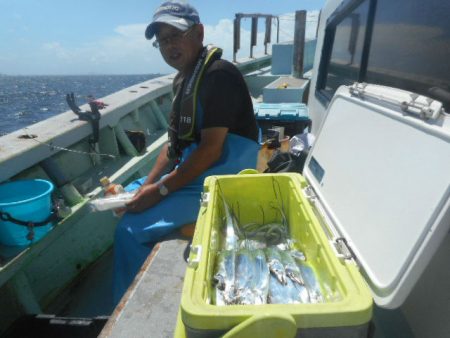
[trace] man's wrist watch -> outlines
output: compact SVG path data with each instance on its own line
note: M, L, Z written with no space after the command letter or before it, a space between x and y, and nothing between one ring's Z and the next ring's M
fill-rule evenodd
M158 183L158 187L160 195L164 197L168 195L169 193L169 191L167 187L162 183Z

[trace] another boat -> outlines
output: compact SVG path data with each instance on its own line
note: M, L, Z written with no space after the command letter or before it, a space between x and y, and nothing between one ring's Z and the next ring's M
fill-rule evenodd
M71 292L86 272L98 269L95 262L112 259L109 254L117 221L110 213L91 213L88 201L101 195L100 178L107 175L115 183L125 184L146 174L154 162L161 146L166 140L167 117L173 97L171 84L174 74L147 81L102 98L108 106L101 110L98 142L92 141L93 131L90 123L76 120L72 112L67 112L0 138L0 182L32 178L42 178L53 182L57 188L55 194L70 210L43 239L26 247L0 247L0 330L4 330L24 315L49 313L75 316L66 308L73 299ZM268 95L282 95L283 89L294 89L295 103L307 102L312 134L318 134L325 122L330 104L342 85L349 86L355 95L365 99L399 106L418 129L429 128L444 141L439 145L450 150L450 92L450 30L445 15L450 9L448 4L435 0L424 4L419 1L355 0L342 2L330 0L321 11L313 69L307 75L303 72L305 44L289 45L300 61L300 68L294 68L295 78L288 72L273 74L273 66L291 69L291 64L286 65L286 44L277 46L282 53L237 61L237 66L244 75L255 103L260 103ZM397 310L387 310L375 305L373 322L376 337L444 337L450 335L450 325L446 319L450 313L449 268L449 201L450 177L448 173L449 157L438 156L433 163L424 163L424 181L410 183L419 187L428 184L429 177L439 175L439 184L445 185L447 200L441 200L441 207L448 212L439 216L443 221L438 237L433 237L433 249L413 259L423 261L412 284L406 286L405 300ZM175 329L189 240L176 235L157 245L121 302L109 318L101 333L102 337L145 336L158 337L183 336L183 332ZM147 146L140 153L127 134L137 130L144 132ZM79 315L95 317L112 306L103 302L103 309ZM425 144L420 150L429 160L435 150ZM349 130L358 133L358 121L348 120ZM383 241L373 243L375 250L383 251ZM383 128L374 122L380 133L379 137L383 138ZM92 289L83 293L93 300ZM404 253L399 251L390 252L393 257ZM297 32L297 42L302 40L301 33ZM406 156L414 156L414 150Z

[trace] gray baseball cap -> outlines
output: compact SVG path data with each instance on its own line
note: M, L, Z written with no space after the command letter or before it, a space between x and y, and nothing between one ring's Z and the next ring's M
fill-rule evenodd
M168 24L182 31L185 31L195 24L200 23L199 15L196 9L190 5L186 3L174 2L170 1L162 4L156 11L153 17L152 21L147 27L145 33L145 37L149 40L153 38L156 32L157 25L160 23Z

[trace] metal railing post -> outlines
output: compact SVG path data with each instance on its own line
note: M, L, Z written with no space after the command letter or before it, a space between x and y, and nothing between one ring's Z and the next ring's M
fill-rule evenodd
M248 14L236 13L233 26L233 62L237 63L236 62L236 55L240 47L240 34L241 18L251 18L251 28L250 51L250 58L253 58L253 47L257 45L258 23L258 18L265 18L265 34L264 39L265 55L268 54L267 50L267 46L271 41L272 28L272 24L274 17L277 21L277 44L279 41L279 17L265 14Z
M294 43L293 68L293 76L297 78L301 78L303 76L304 56L305 35L306 19L306 13L305 9L300 11L296 11L295 16L295 20Z

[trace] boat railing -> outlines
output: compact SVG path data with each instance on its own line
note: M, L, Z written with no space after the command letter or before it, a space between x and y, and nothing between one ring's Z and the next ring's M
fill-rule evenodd
M264 54L267 55L268 54L267 49L268 44L271 42L272 28L272 21L275 20L277 21L277 44L279 41L279 20L278 16L271 15L267 14L250 14L236 13L234 21L233 44L233 62L237 63L236 56L240 48L240 40L241 20L244 18L251 18L251 27L250 50L250 58L253 58L253 47L257 45L258 19L262 18L265 19L265 29L264 42L265 50Z
M86 122L78 120L72 112L68 111L4 136L0 137L0 143L2 147L0 154L0 182L10 179L24 170L50 157L54 156L65 149L90 136L92 132L91 126ZM109 105L101 111L100 130L108 127L116 133L121 135L121 119L130 114L137 120L142 110L151 115L160 128L165 130L166 124L164 114L156 101L168 97L167 102L171 102L173 74L157 78L129 87L101 99ZM125 148L130 149L123 138L117 137L117 143ZM100 139L100 148L108 148L108 144ZM100 149L100 152L105 152L105 149ZM111 155L118 155L117 151ZM87 105L81 107L88 109Z
M86 122L78 120L70 110L25 128L0 137L0 182L12 179L18 174L31 167L75 144L89 137L92 132L91 126ZM131 147L122 127L121 120L129 114L134 120L138 120L140 115L151 115L156 128L166 131L167 127L167 113L170 108L170 103L173 98L172 87L173 74L152 79L129 87L101 99L109 105L101 111L100 130L111 129L117 138L115 150L111 155L118 155L117 148L121 145L128 156L137 156L136 151ZM269 65L271 60L270 55L255 59L240 59L237 66L244 75ZM110 148L110 143L99 140L100 148ZM82 105L82 109L89 109L88 105ZM97 157L94 162L102 162ZM104 152L105 149L100 149L96 152Z

